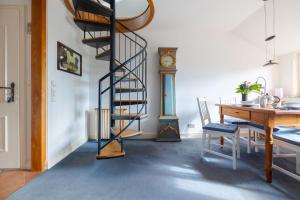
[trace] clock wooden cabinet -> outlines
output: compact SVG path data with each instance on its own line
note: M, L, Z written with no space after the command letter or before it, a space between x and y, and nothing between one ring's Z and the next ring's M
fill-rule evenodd
M160 75L160 86L161 84L160 91L161 92L160 99L160 110L159 125L158 132L157 141L180 141L180 137L178 119L176 115L176 108L175 81L176 71L177 73L176 64L176 56L177 48L159 48L158 50L160 58L159 57L160 69L159 71Z

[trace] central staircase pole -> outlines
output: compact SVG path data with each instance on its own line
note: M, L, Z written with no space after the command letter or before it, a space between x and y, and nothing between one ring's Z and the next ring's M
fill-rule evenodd
M110 72L112 72L114 70L115 62L115 38L116 30L115 25L116 23L115 0L111 0L111 8L113 12L111 17L110 18L111 23L110 34L111 39L110 46L111 51L110 60ZM115 121L112 117L115 112L114 102L115 98L115 89L114 82L115 80L114 73L111 73L110 77L110 84L111 88L110 93L110 113L111 111L110 127L114 127L115 125ZM112 134L112 131L109 132Z

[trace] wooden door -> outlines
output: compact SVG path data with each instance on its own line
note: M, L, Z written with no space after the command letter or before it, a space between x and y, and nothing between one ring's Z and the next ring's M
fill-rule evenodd
M25 66L21 59L22 55L21 48L24 41L24 36L22 36L21 24L22 22L22 8L11 6L8 7L0 6L0 87L10 87L13 82L15 85L14 100L12 98L11 90L7 89L0 89L0 168L20 168L20 122L19 118L20 114L20 98L19 94L20 90L19 84L20 80L20 66Z

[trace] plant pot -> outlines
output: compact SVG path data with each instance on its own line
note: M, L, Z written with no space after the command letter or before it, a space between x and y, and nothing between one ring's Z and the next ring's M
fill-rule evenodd
M242 101L248 101L248 94L242 94Z

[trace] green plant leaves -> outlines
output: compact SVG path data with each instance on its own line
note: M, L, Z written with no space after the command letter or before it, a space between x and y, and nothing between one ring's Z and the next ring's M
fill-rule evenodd
M250 92L254 92L259 93L261 91L262 87L262 85L257 83L251 84L251 82L246 82L245 80L245 82L239 85L236 89L236 93L247 94L252 93Z

